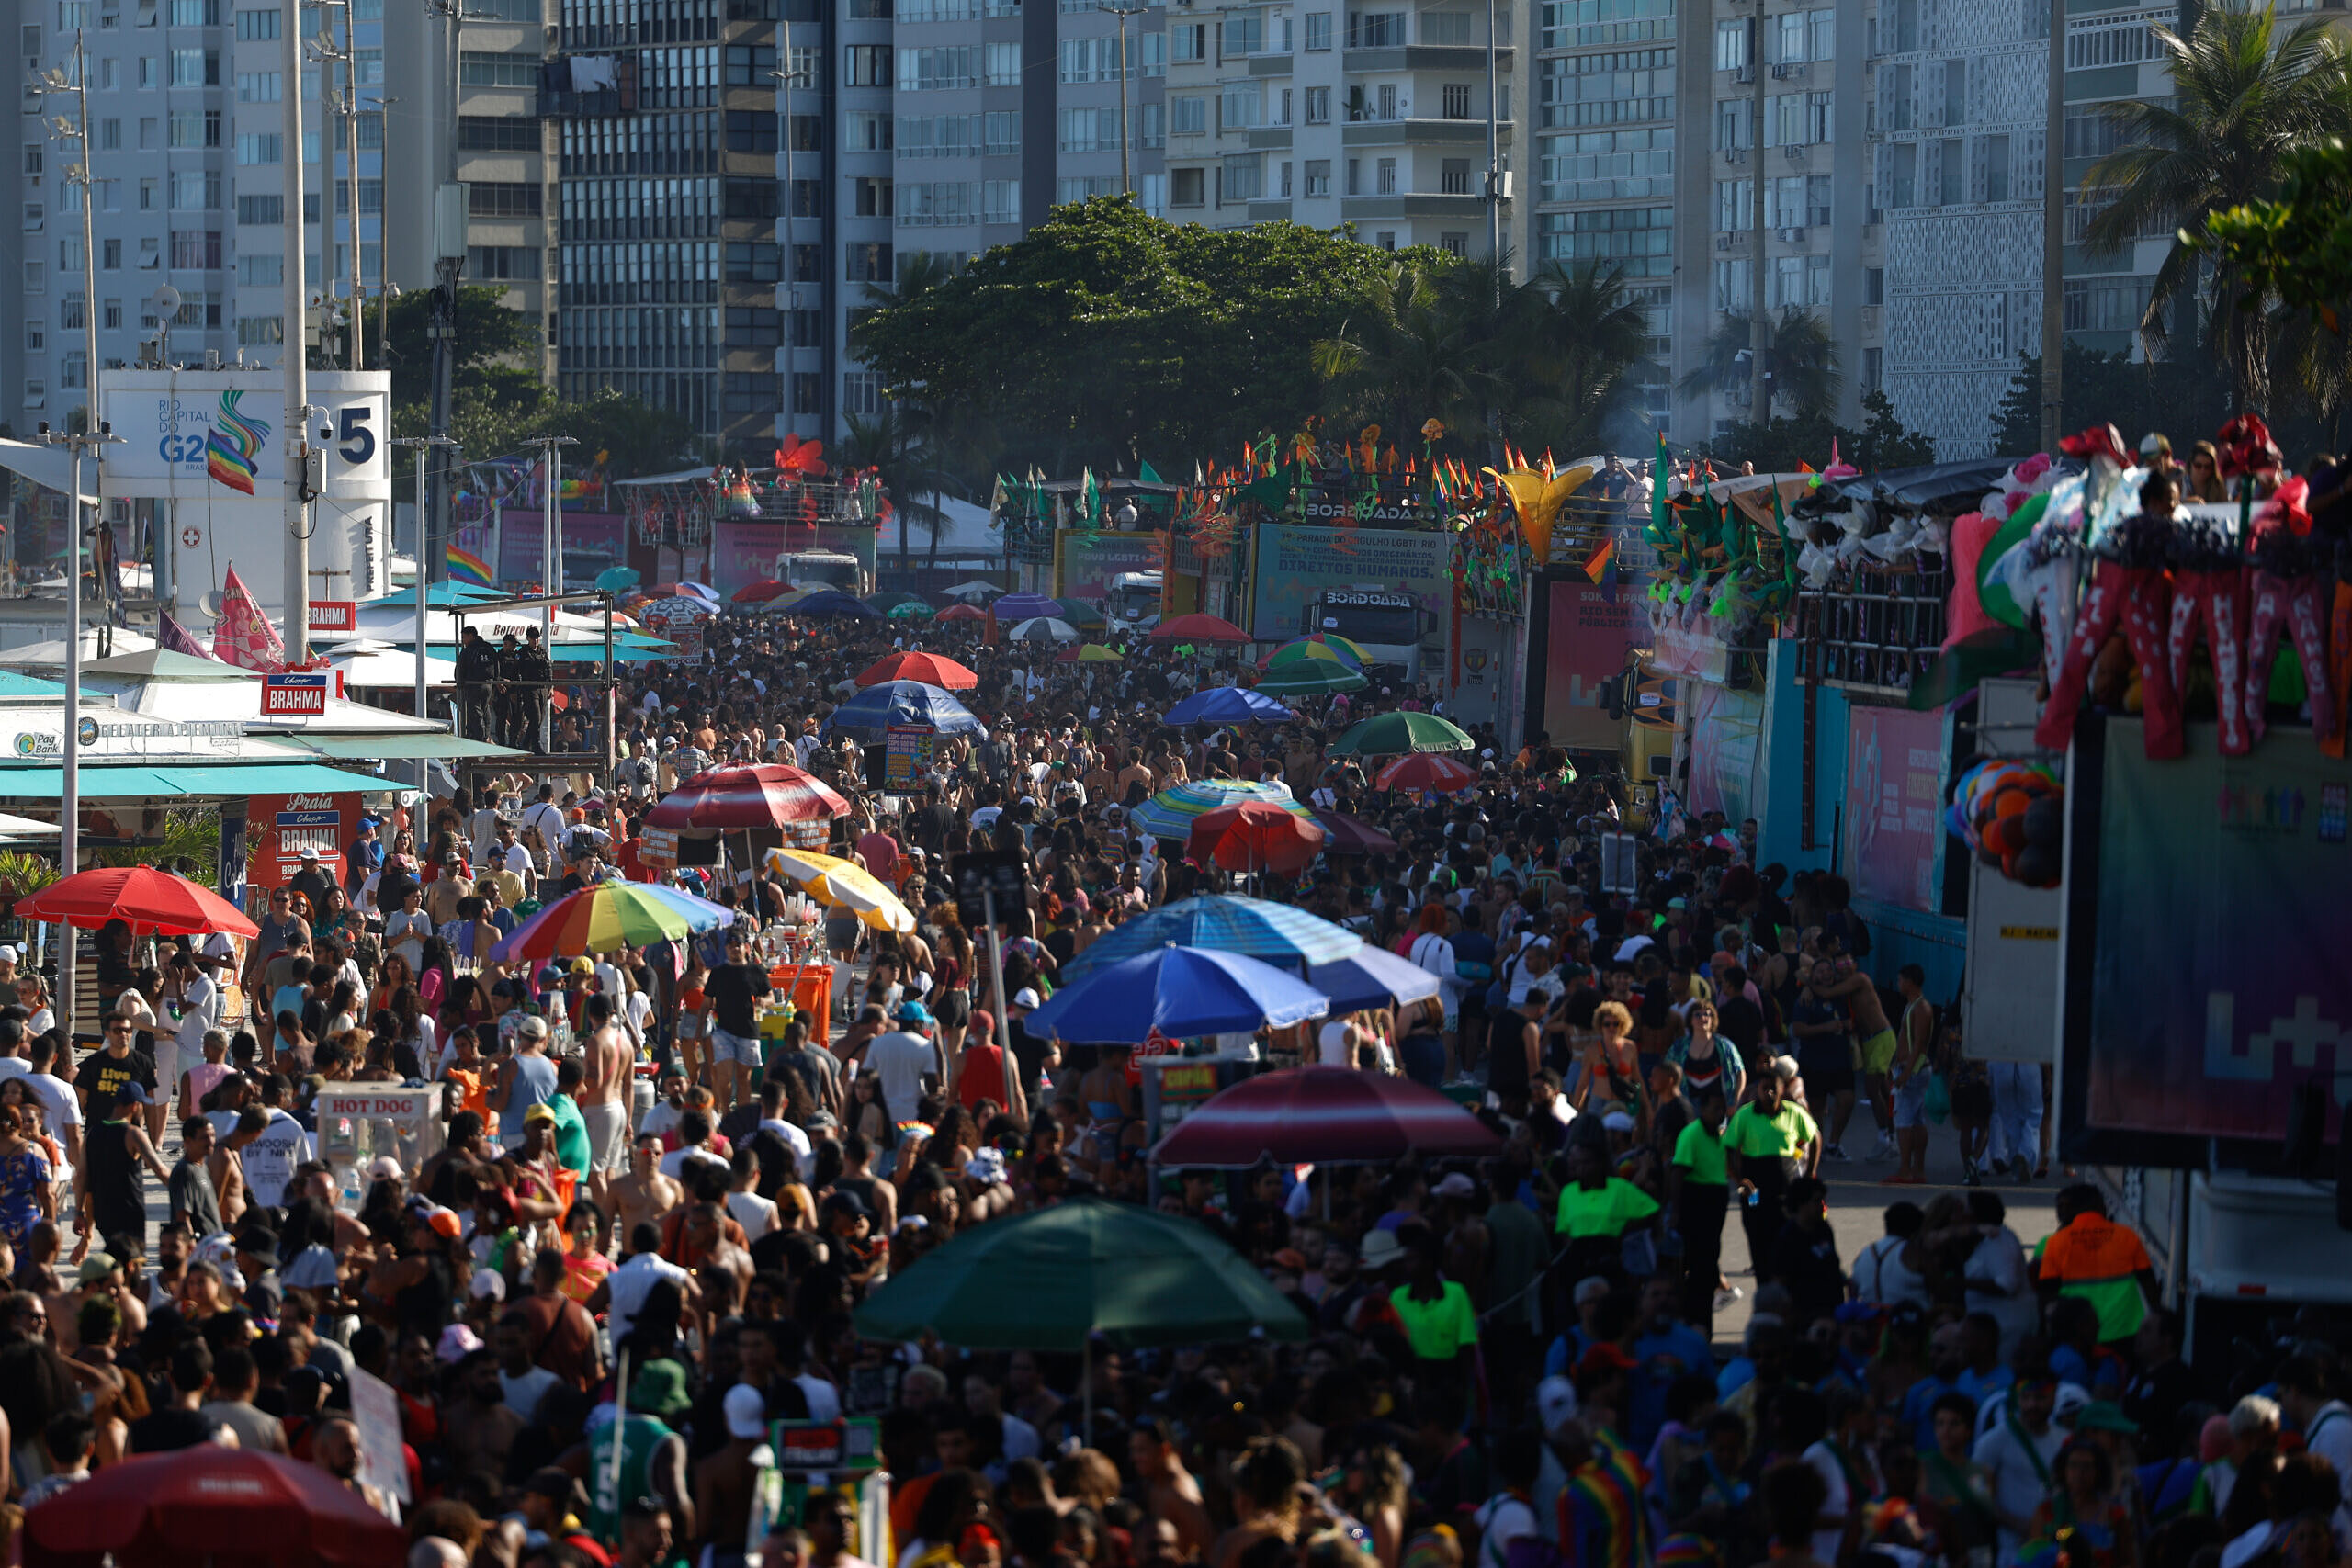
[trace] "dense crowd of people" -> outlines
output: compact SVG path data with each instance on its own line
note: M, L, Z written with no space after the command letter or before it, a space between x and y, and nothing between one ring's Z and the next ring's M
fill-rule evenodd
M2058 1229L2029 1248L2000 1194L2050 1167L2039 1072L1971 1058L1963 1025L1909 967L1883 985L1840 880L1756 863L1756 827L1666 799L1634 825L1619 782L1470 725L1476 786L1441 799L1391 794L1333 742L1367 713L1443 705L1401 681L1300 705L1289 726L1171 729L1159 716L1187 693L1251 678L1235 652L1124 640L1120 661L1086 664L921 626L731 616L707 626L695 656L632 669L622 694L617 774L494 777L359 831L341 867L309 863L261 901L259 938L139 944L125 927L97 935L103 1042L68 1047L41 980L1 952L0 1228L16 1292L0 1303L0 1428L14 1508L72 1507L75 1483L129 1456L216 1442L316 1464L410 1530L417 1568L775 1563L826 1568L1633 1568L1633 1564L2322 1568L2344 1550L2352 1446L2337 1323L2193 1370L2138 1239L2086 1184L2057 1192ZM1060 1041L1024 1021L1119 925L1162 904L1240 885L1133 827L1133 809L1175 783L1258 780L1364 827L1364 849L1252 884L1430 972L1437 998L1261 1033L1244 1054L1407 1076L1475 1107L1504 1148L1487 1161L1153 1173L1133 1045ZM1091 1194L1160 1207L1215 1230L1298 1307L1310 1337L1064 1356L864 1339L857 1304L962 1232ZM761 932L797 912L797 889L761 864L654 869L641 857L643 812L707 768L769 761L806 769L850 802L831 845L898 891L915 929L885 933L828 910L836 1006L775 1025ZM885 795L860 743L825 722L877 656L917 644L968 663L984 734L943 738L927 776ZM675 876L740 913L708 938L510 963L495 945L535 908L607 879ZM771 1421L876 1418L888 1507L838 1476L754 1532ZM423 1156L345 1171L323 1157L315 1097L351 1083L443 1087ZM1841 1257L1824 1180L1860 1170L1925 1187L1932 1128L1956 1128L1966 1180L1886 1208L1883 1238ZM1031 896L991 933L958 920L949 867L982 848L1024 856ZM368 1454L352 1404L366 1378L397 1396L401 1453ZM1636 835L1634 888L1603 892L1601 835ZM1719 1345L1716 1314L1744 1298L1745 1327Z

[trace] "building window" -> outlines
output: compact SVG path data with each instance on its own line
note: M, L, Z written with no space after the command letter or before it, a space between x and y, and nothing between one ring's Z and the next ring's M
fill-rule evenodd
M1022 46L1016 42L991 42L985 46L985 84L989 86L1017 86L1021 85L1023 69Z
M1197 96L1172 97L1169 102L1171 134L1180 136L1206 134L1206 98Z
M539 152L542 149L541 122L536 118L521 116L503 117L465 116L458 120L460 150ZM363 118L362 127L381 122Z
M1304 195L1310 198L1330 197L1331 164L1329 159L1306 160L1304 168Z
M1471 116L1471 86L1467 84L1444 84L1442 89L1442 118L1452 120L1467 120Z
M237 36L240 41L270 41L279 39L281 13L274 8L254 10L241 10L236 13Z
M889 217L893 215L893 181L888 178L860 177L854 181L855 215L862 217Z
M780 280L781 258L778 247L772 243L758 242L729 242L725 247L725 279L729 282L771 283Z
M1305 93L1305 122L1310 125L1322 125L1330 123L1330 88L1327 86L1309 86Z
M1950 206L1958 205L1966 199L1966 172L1963 142L1956 138L1941 141L1940 172L1939 200L1940 205Z
M1440 194L1468 195L1470 190L1470 160L1448 158L1442 161Z
M238 223L242 226L264 226L283 224L283 197L278 195L241 195L237 198Z
M471 246L467 252L467 276L479 281L506 281L535 280L542 276L542 252L536 246Z
M198 49L175 49L170 53L170 85L175 87L193 87L218 86L220 83L219 51Z
M238 260L238 281L241 286L254 287L271 287L282 284L284 257L280 255L241 254Z
M263 346L279 344L284 342L284 323L282 316L238 318L236 323L237 342L242 346Z
M1737 232L1749 231L1753 226L1755 186L1753 179L1714 181L1715 199L1715 231L1722 232Z
M1406 43L1406 12L1351 12L1348 17L1347 47L1351 49L1372 49L1402 48Z
M1883 305L1884 301L1884 280L1885 273L1883 267L1871 267L1863 269L1863 304L1872 306Z
M1747 18L1726 18L1716 20L1713 62L1716 71L1734 71L1749 64L1749 33L1752 23Z
M1169 171L1170 184L1169 204L1176 208L1198 208L1205 205L1205 171L1200 167L1176 169Z
M538 85L540 62L537 54L508 53L468 51L460 54L460 86L493 88L534 88Z
M1990 202L2005 202L2010 199L2010 138L2005 134L1987 137L1984 142L1985 170L1985 186L1984 199Z
M86 299L85 295L77 291L64 296L60 302L60 331L77 332L84 330L86 325Z
M282 162L283 136L278 133L241 133L237 139L237 161L240 165L277 164Z
M1398 193L1397 161L1394 158L1380 158L1375 163L1375 195L1392 195Z
M481 218L511 218L541 216L543 189L536 183L476 181L468 183L469 216Z
M821 412L822 373L818 372L795 372L792 378L793 398L793 412L795 416L813 416Z
M219 111L184 110L172 113L168 122L170 147L175 150L194 150L220 146L220 115Z
M769 73L776 69L777 56L774 45L727 45L725 51L726 85L765 88L768 85Z
M725 126L726 146L729 151L773 154L777 149L778 127L774 113L757 110L729 110L726 115Z
M1833 61L1836 56L1836 31L1837 15L1834 8L1818 8L1807 12L1809 58L1815 62Z
M1329 12L1308 12L1304 17L1304 49L1310 51L1329 51L1332 46L1332 15Z
M1883 349L1873 346L1865 346L1861 355L1860 391L1864 397L1881 392L1883 387Z
M894 281L893 247L889 243L854 243L845 247L845 263L848 281L888 285Z
M1464 46L1472 44L1472 19L1468 11L1425 11L1420 16L1420 41L1425 45L1443 45Z
M1464 231L1446 231L1440 234L1439 244L1441 249L1456 257L1463 257L1467 255L1468 234Z
M1892 171L1891 188L1887 204L1889 208L1897 209L1909 209L1917 204L1918 147L1915 142L1894 143L1890 149Z
M175 231L170 234L171 247L170 265L175 270L189 269L219 269L222 265L221 233L217 231Z

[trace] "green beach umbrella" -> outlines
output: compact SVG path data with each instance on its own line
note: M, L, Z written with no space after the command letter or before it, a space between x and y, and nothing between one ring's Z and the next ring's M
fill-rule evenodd
M908 1341L931 1334L952 1345L976 1348L1080 1351L1094 1338L1116 1348L1237 1341L1261 1328L1272 1338L1295 1342L1309 1337L1305 1317L1241 1256L1196 1221L1096 1198L1083 1197L966 1231L878 1288L854 1316L857 1332L869 1339Z
M1334 754L1384 756L1420 751L1436 752L1474 750L1476 742L1464 731L1440 716L1422 712L1398 711L1378 715L1356 724L1330 749Z

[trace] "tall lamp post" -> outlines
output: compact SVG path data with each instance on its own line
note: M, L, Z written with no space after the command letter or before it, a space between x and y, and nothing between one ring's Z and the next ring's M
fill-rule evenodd
M392 445L413 450L416 466L416 569L413 578L415 596L414 636L414 714L420 720L427 716L427 561L430 529L426 492L426 455L429 448L453 449L459 444L452 438L441 435L393 438ZM428 762L421 758L417 762L415 784L420 791L428 791ZM462 706L453 713L452 733L462 733Z
M1121 6L1103 4L1097 8L1117 18L1119 63L1118 72L1120 127L1119 135L1120 171L1123 194L1132 195L1134 188L1131 173L1130 148L1129 61L1127 47L1127 18L1144 14L1146 7L1140 5Z

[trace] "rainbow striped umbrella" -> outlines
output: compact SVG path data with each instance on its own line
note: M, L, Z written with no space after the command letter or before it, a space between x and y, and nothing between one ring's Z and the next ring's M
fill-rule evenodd
M1317 659L1295 659L1267 671L1256 682L1254 690L1263 694L1287 697L1352 692L1365 689L1370 683L1366 676L1340 662Z
M1261 669L1267 669L1304 660L1337 663L1360 672L1367 659L1363 649L1349 639L1332 633L1314 632L1285 642L1261 660Z
M1243 801L1262 801L1314 821L1312 811L1285 792L1273 786L1227 779L1215 779L1180 784L1157 794L1131 813L1132 823L1153 837L1188 841L1194 819L1216 808Z
M490 956L496 961L581 956L686 936L731 925L738 919L735 911L673 887L644 883L611 882L580 890L547 907L493 946Z

